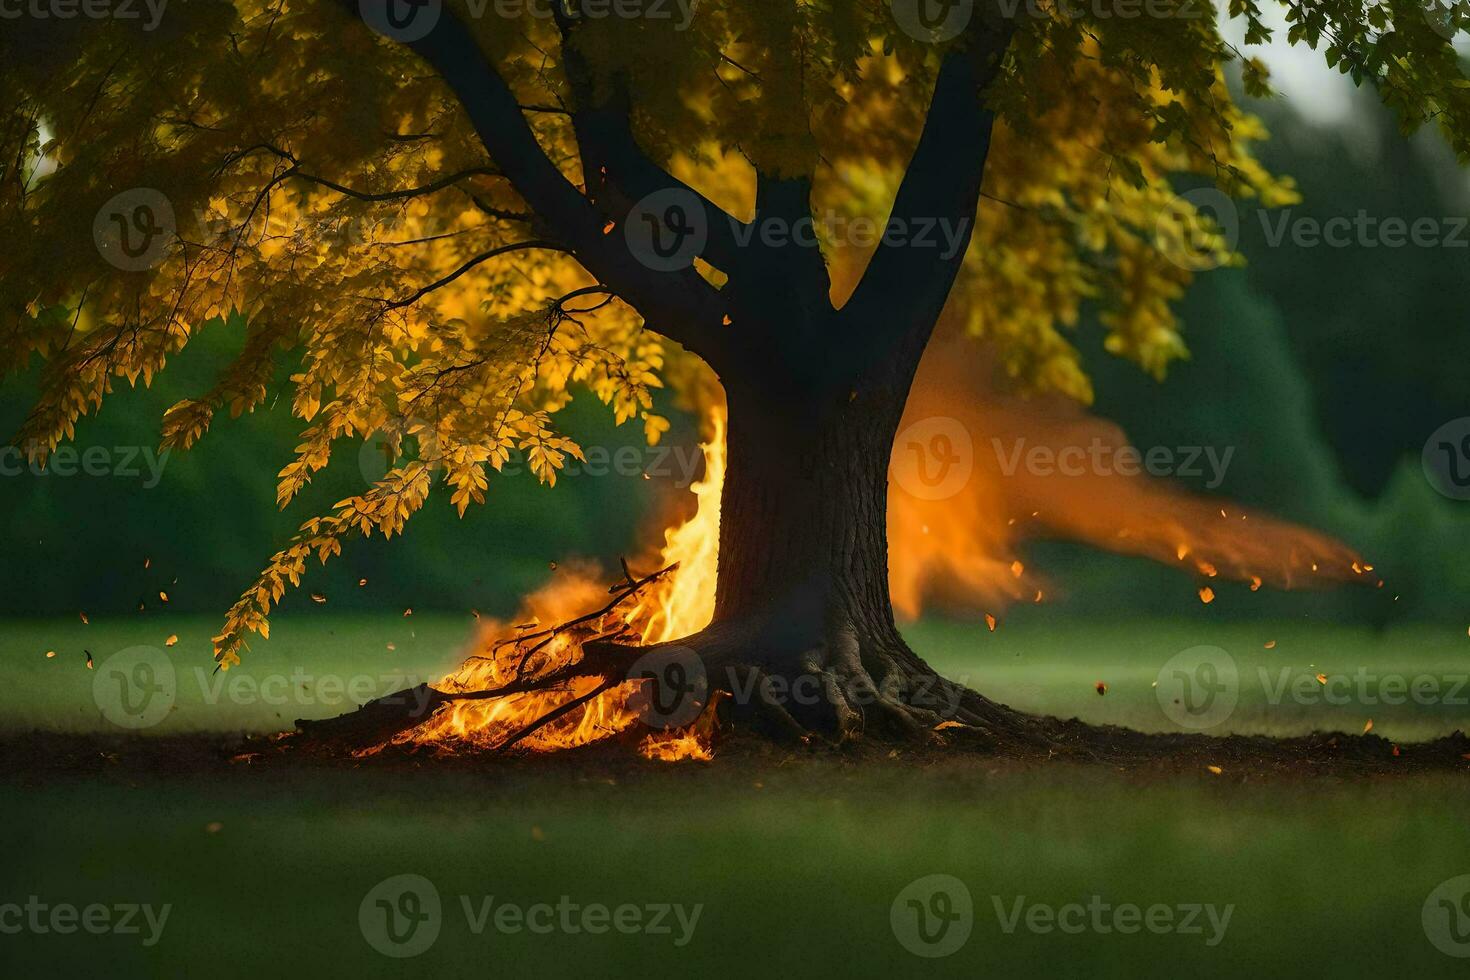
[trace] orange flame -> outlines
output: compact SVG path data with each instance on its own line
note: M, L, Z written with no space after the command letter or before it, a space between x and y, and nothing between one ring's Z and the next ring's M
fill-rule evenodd
M632 633L640 644L667 642L687 636L705 627L713 616L720 498L725 472L725 412L722 408L712 410L707 421L708 440L700 445L705 457L704 477L691 486L698 505L693 517L665 531L663 546L645 558L644 564L660 568L678 564L674 571L649 585L635 606L616 610L588 624L588 635L604 635L621 631ZM474 652L457 672L436 686L447 692L494 690L522 676L523 645L513 641L536 628L559 625L609 602L601 570L591 564L560 565L550 583L526 598L515 625L493 621L482 627L474 643ZM402 738L422 744L462 741L481 746L495 746L568 702L592 693L599 685L598 678L578 678L561 688L491 699L456 702ZM637 685L619 684L527 737L520 745L532 751L549 751L580 746L621 733L639 721L628 702ZM649 733L638 746L644 756L667 761L712 758L708 730L697 725L692 730ZM526 676L538 677L581 659L581 641L575 636L556 636L526 661Z
M1121 430L1066 401L1010 398L976 392L978 345L963 340L966 349L955 350L949 342L936 342L920 369L894 452L889 500L890 590L896 610L912 618L933 603L981 609L992 632L998 624L992 611L1016 601L1044 601L1042 583L1014 552L1021 540L1042 535L1060 536L1182 567L1202 579L1227 578L1284 588L1359 579L1372 570L1347 547L1317 532L1177 490L1162 479L1106 471L1064 476L1006 469L992 445L1020 441L1052 451L1099 442L1115 450L1127 445ZM524 645L514 642L539 628L565 623L609 602L601 570L583 563L560 567L551 582L525 599L516 623L493 622L482 628L466 664L438 686L448 692L489 691L522 676L539 677L580 660L582 639L613 634L647 644L678 640L707 626L714 610L721 491L726 471L725 408L721 405L706 410L703 479L691 486L698 506L693 516L664 530L662 547L650 548L639 567L678 567L647 587L636 604L593 619L579 634L555 636L522 664ZM598 678L580 678L559 689L455 703L399 739L434 745L498 745L548 713L596 690ZM546 752L583 745L627 731L638 722L629 702L636 685L627 682L609 689L525 738L520 747ZM905 478L911 434L936 419L952 458L957 439L968 443L968 473L949 493L935 494ZM638 745L643 756L666 761L711 758L712 713L708 711L690 730L648 733ZM1214 589L1201 583L1197 594L1207 604L1215 598Z
M1121 430L1066 399L1008 397L980 391L974 379L987 376L982 346L964 338L936 339L921 365L895 447L889 501L890 589L897 611L913 618L929 603L974 612L1043 593L1014 550L1027 538L1056 537L1174 565L1203 580L1222 578L1281 588L1320 587L1347 581L1372 581L1371 569L1349 548L1326 535L1210 498L1185 492L1166 481L1116 464L1130 444ZM965 468L962 476L926 485L918 463ZM1100 452L1104 466L1082 465L1063 473L1056 460ZM1198 582L1200 599L1209 604L1216 591ZM1039 469L1025 462L1034 451L1049 465Z

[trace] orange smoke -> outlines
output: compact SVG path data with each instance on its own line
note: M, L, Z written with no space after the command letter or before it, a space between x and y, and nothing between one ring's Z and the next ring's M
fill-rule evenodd
M1001 607L1012 601L1043 601L1047 589L1017 558L1016 547L1024 539L1049 537L1081 541L1112 552L1148 557L1200 578L1200 599L1208 604L1215 594L1204 582L1222 578L1287 589L1375 579L1357 554L1329 536L1244 509L1228 501L1183 492L1167 480L1147 475L1122 430L1067 399L1007 397L979 390L988 372L981 346L962 338L937 340L924 358L895 444L889 497L890 589L897 611L914 618L931 602L968 609Z
M977 391L986 373L978 343L937 340L921 366L893 452L888 510L891 596L899 613L914 618L929 604L996 610L1013 601L1042 602L1047 589L1015 554L1020 541L1036 537L1063 537L1170 564L1198 578L1201 601L1215 599L1207 581L1221 577L1287 589L1361 579L1371 571L1349 548L1322 534L1245 510L1229 502L1188 494L1157 478L1118 472L1117 455L1128 443L1119 428L1062 399L1017 399ZM585 565L562 566L546 586L526 598L514 622L485 625L474 643L475 654L438 688L451 693L491 690L523 678L540 678L581 659L585 640L615 638L630 646L678 640L707 626L714 609L721 490L726 470L725 410L722 405L707 411L704 478L692 486L698 510L664 531L662 545L649 548L633 565L643 572L678 564L629 602L542 642L523 639L606 606L610 599L603 570ZM595 692L602 682L596 677L572 679L556 689L455 703L399 739L427 745L499 745L556 709ZM637 685L626 682L609 688L516 743L527 750L548 751L579 746L624 732L638 721L629 701ZM711 758L709 714L689 730L648 734L638 747L646 757L665 760ZM1113 460L1108 471L1042 472L1023 460L1039 448L1056 460L1068 447L1080 447Z

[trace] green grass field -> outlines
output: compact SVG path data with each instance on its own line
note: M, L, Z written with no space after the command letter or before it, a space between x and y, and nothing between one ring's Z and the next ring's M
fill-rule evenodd
M232 769L228 778L120 770L101 776L6 777L2 902L169 904L159 942L132 935L0 934L3 976L618 976L806 974L889 975L1236 976L1242 975L1463 976L1467 963L1436 951L1420 920L1427 896L1444 880L1470 873L1470 783L1453 775L1369 779L1284 777L1257 783L1207 774L1160 776L1069 764L1019 767L980 757L920 766L776 757L675 765L631 763L615 771L568 763L453 770L361 768ZM916 648L948 673L1019 707L1156 730L1171 728L1151 686L1162 665L1186 646L1218 644L1240 663L1240 704L1222 730L1288 733L1331 727L1360 731L1367 716L1393 738L1431 737L1464 725L1466 708L1453 704L1271 704L1277 670L1438 677L1443 701L1470 657L1465 635L1424 630L1387 636L1232 626L1204 636L1193 625L984 631L930 622L909 631ZM303 668L314 691L325 677L432 675L456 662L468 622L443 617L341 618L284 619L241 669L259 682ZM7 726L104 731L81 650L90 649L99 668L113 651L163 640L156 624L73 621L0 625ZM275 729L296 716L333 716L349 706L305 693L279 705L210 699L187 665L206 658L210 620L176 620L177 707L149 733ZM474 930L473 915L489 895L501 903L701 907L686 944L672 935ZM443 901L437 940L417 958L398 960L374 952L359 925L359 907L379 881L405 872L428 878ZM973 933L955 954L921 960L900 943L889 916L904 887L930 873L955 876L973 897ZM1022 909L1071 903L1232 909L1222 933L1200 915L1201 933L1005 930L1018 901Z
M1191 647L1212 646L1224 651L1237 666L1238 704L1211 732L1295 735L1318 730L1361 731L1369 718L1383 736L1412 742L1470 728L1470 637L1456 628L1415 627L1381 634L1315 625L1221 625L1162 623L1027 625L988 633L985 626L932 619L907 629L914 648L943 673L1019 709L1151 731L1182 730L1160 706L1154 683L1173 656ZM212 672L209 638L219 625L216 617L182 617L109 621L9 621L0 623L0 687L16 693L0 724L10 730L114 731L94 700L94 685L109 683L106 658L139 644L157 648L175 667L176 693L171 711L147 732L238 731L262 733L289 729L294 719L340 715L365 699L440 677L460 662L474 622L470 618L439 615L348 616L321 614L276 620L271 641L255 641L242 664L224 675ZM163 649L169 634L180 637L176 646ZM86 670L86 650L99 670ZM1097 695L1096 682L1107 684L1107 694Z

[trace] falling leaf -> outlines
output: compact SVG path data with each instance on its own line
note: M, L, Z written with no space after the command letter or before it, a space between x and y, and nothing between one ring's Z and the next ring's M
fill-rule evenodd
M476 609L471 608L471 612L472 616L478 621L481 617L480 612Z
M170 634L165 641L165 647L172 647L176 645L179 639L176 634Z
M558 567L557 562L553 561L549 561L549 570L556 571Z
M1366 722L1363 729L1363 733L1365 734L1373 730L1374 725L1373 721L1370 717Z
M1321 684L1325 686L1327 682L1327 677L1324 673L1319 673L1315 675L1317 681Z
M169 598L166 592L160 590L158 594L160 601L166 604L169 602Z
M1223 771L1222 768L1216 765L1209 765L1205 768L1210 772L1215 775L1221 775Z
M722 319L722 325L727 326L731 325L732 321L729 315L725 315Z
M403 614L404 618L413 616L413 611L412 607L408 607L410 608L406 608Z
M1278 642L1274 640L1269 640L1264 644L1264 648L1269 650L1275 648Z
M46 659L51 659L55 658L56 654L54 650L48 650L45 654Z
M615 228L615 222L609 220L603 227L602 231L604 235L610 234Z
M1392 747L1392 755L1396 757L1400 756L1400 749L1395 743Z
M390 642L385 645L388 651L396 651L396 645Z
M145 558L143 565L145 571L151 567L151 558Z
M1098 695L1102 696L1106 694L1108 689L1108 685L1100 680L1095 682L1095 689Z
M939 722L933 729L935 731L940 731L955 728L962 728L967 727L963 723L950 719Z
M318 604L325 604L327 601L327 597L321 593L314 592L309 595L312 601Z
M94 669L94 662L90 651L83 650L86 656L86 666L88 670Z
M986 613L984 618L989 630L992 632L996 631L997 623L996 619L991 613Z
M1024 566L1022 562L1018 560L1012 562L1010 569L1014 577L1019 578L1021 577L1024 571Z
M81 622L86 625L90 624L89 618L85 612L80 612L79 614Z
M1205 586L1200 588L1198 593L1201 601L1205 604L1209 604L1213 602L1215 598L1215 594L1212 588Z
M359 587L366 587L368 584L368 578L361 578L358 583Z
M1257 576L1251 576L1250 583L1250 589L1252 592L1259 591L1263 583L1261 579Z
M205 828L206 832L212 834L220 832L224 825L218 821L214 821L207 824Z

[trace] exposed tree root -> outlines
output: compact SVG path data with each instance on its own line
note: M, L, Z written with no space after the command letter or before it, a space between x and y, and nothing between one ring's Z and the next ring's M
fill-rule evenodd
M520 651L516 676L497 689L446 691L424 685L376 700L333 720L296 722L303 738L291 742L328 750L380 747L455 701L491 699L539 691L564 690L576 679L598 678L596 687L564 702L502 739L494 751L510 750L540 729L574 712L617 685L628 682L633 665L651 658L681 665L680 677L700 680L688 692L704 712L699 723L727 745L753 743L742 734L756 733L756 742L864 751L864 747L895 747L911 756L940 751L989 754L1018 759L1063 759L1125 768L1232 765L1245 760L1251 767L1285 771L1308 769L1377 771L1470 768L1470 742L1462 734L1402 749L1414 761L1400 761L1400 748L1377 736L1322 733L1295 739L1187 734L1153 734L1024 714L937 675L895 635L863 638L849 623L827 628L815 642L791 643L791 632L759 621L717 623L692 636L674 642L644 646L630 645L626 628L603 629L603 620L671 569L636 579L625 568L625 580L609 590L615 597L601 610L559 625L506 640ZM537 663L537 657L558 636L575 640L581 657L565 664Z

